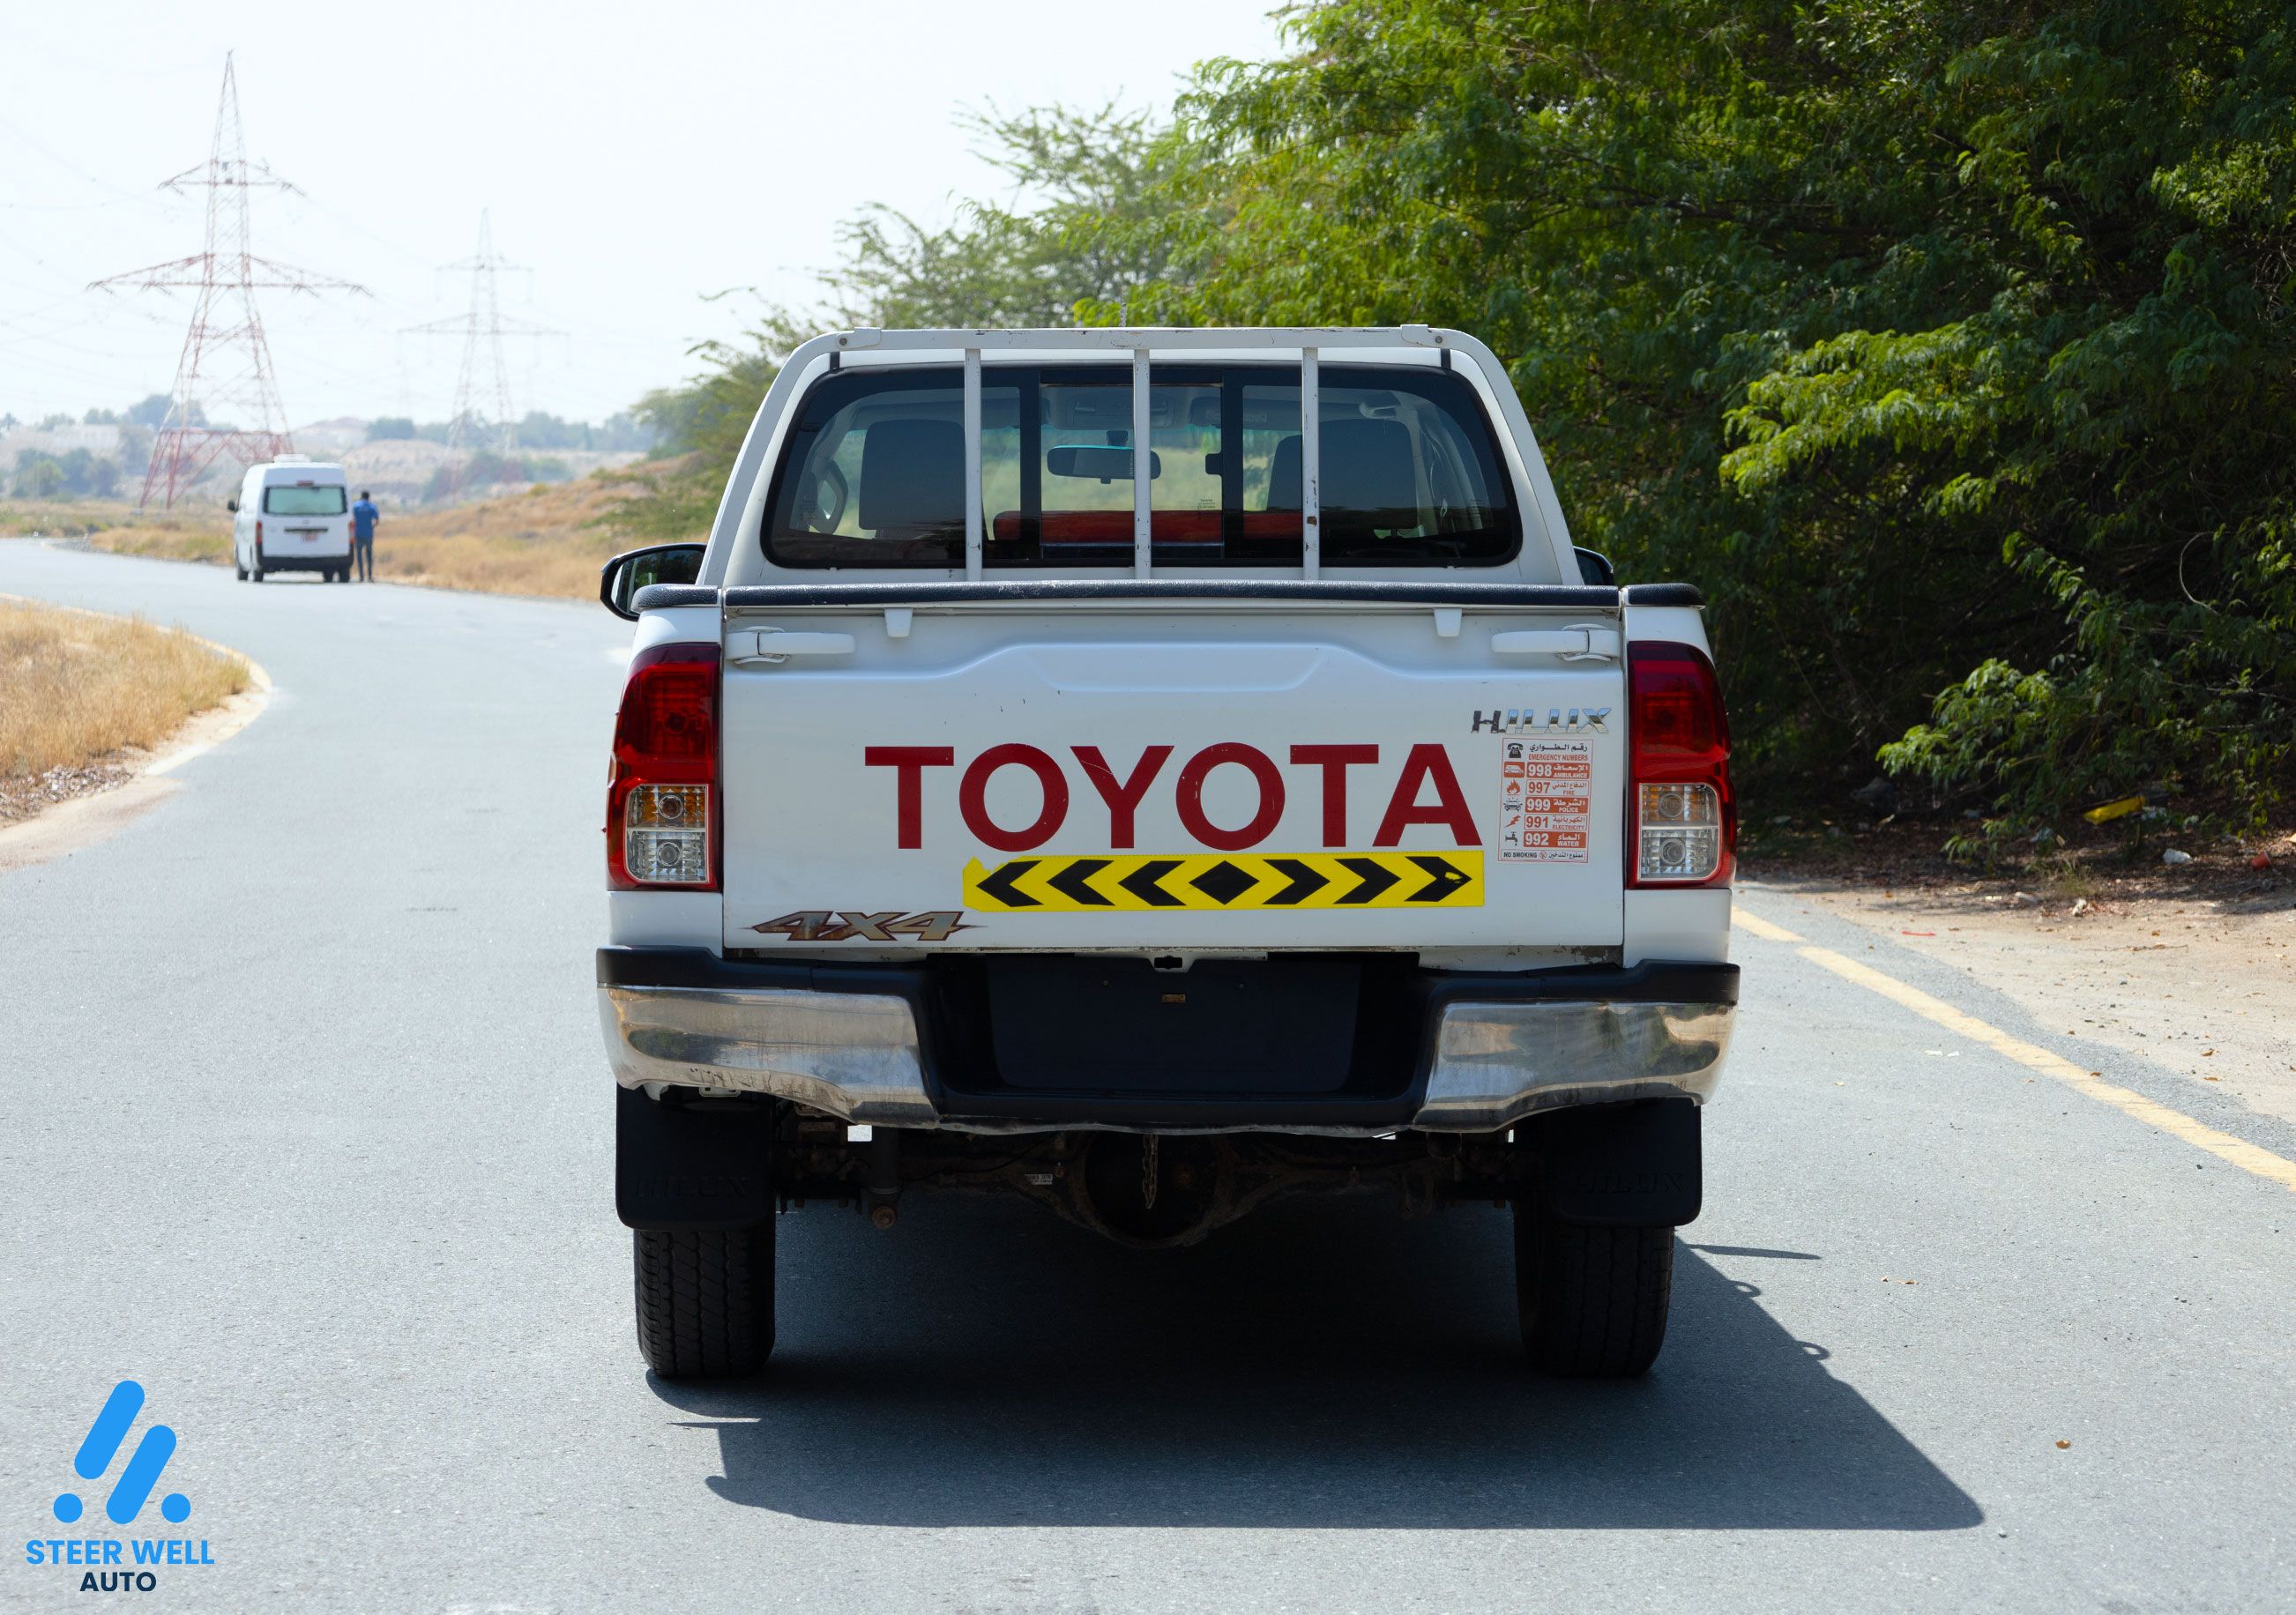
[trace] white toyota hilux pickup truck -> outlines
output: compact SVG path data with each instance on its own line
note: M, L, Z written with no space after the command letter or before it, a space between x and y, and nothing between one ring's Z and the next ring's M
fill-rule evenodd
M857 331L816 337L790 355L746 438L707 545L655 546L608 563L601 598L638 626L615 734L605 831L611 941L597 953L597 1001L618 1093L617 1209L634 1233L637 1332L647 1365L670 1378L751 1374L772 1349L776 1215L842 1203L891 1228L904 1197L938 1188L1010 1189L1119 1242L1185 1245L1279 1193L1384 1189L1408 1215L1458 1201L1512 1207L1523 1342L1548 1373L1620 1377L1646 1370L1663 1340L1675 1232L1701 1205L1700 1107L1716 1086L1737 998L1727 948L1734 823L1726 722L1693 587L1615 584L1603 557L1574 548L1524 411L1491 350L1457 331L1390 329Z

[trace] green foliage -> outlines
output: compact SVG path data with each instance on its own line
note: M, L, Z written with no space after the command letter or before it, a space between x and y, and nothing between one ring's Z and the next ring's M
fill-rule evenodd
M989 161L1011 177L1022 202L965 202L950 225L934 229L889 208L866 207L840 230L842 263L822 275L822 303L803 313L767 306L742 338L698 345L699 374L685 386L649 392L633 412L655 435L654 455L680 460L615 515L617 524L650 537L688 537L706 531L746 430L788 351L816 331L852 327L1037 326L1075 324L1077 308L1119 298L1165 274L1169 250L1158 223L1174 156L1148 117L1109 106L1090 112L1054 107L1010 115L991 109L962 120Z
M96 456L86 448L76 448L58 455L34 449L19 450L10 490L18 497L44 499L62 496L112 497L120 490L121 472L119 464L111 458Z
M34 450L22 450L18 454L11 492L18 498L54 498L63 488L62 471L54 457Z
M1074 324L1077 305L1112 300L1164 275L1169 252L1161 196L1172 180L1172 155L1146 114L1123 112L1111 103L1093 112L1051 107L1007 116L991 109L960 120L987 157L1029 200L1025 207L968 201L950 225L934 231L883 206L867 208L840 231L846 261L824 279L825 304L811 324L840 327L1060 326Z
M603 452L644 451L651 446L652 436L628 414L618 412L601 423L570 421L543 411L529 411L516 426L516 439L521 448Z
M1691 0L1659 8L1564 0L1320 0L1288 13L1294 49L1273 62L1204 65L1161 134L1140 117L1045 112L975 121L1028 201L970 206L942 231L877 209L852 223L823 318L853 325L1111 321L1126 298L1143 324L1453 324L1505 356L1580 541L1611 553L1626 578L1685 578L1706 589L1749 783L1783 794L1837 795L1882 761L1938 800L1985 802L2005 828L2154 783L2198 793L2253 822L2287 791L2296 751L2296 20L2263 1ZM778 357L809 323L772 310L742 342L702 348L702 378L644 406L668 450L693 455L661 530L698 531Z
M170 394L154 393L123 411L121 418L129 424L153 429L159 428L166 423L172 403ZM207 424L203 408L195 401L190 406L184 424L197 426Z
M465 489L515 482L545 483L570 480L571 471L564 462L554 458L507 455L491 449L478 449L458 463L443 463L434 469L422 491L422 501L427 504L447 499Z
M412 440L416 437L416 424L411 417L380 417L369 422L365 439L368 442Z
M2285 785L2296 733L2296 570L2291 567L2292 293L2296 293L2296 45L2283 6L2120 0L2054 7L1902 0L1642 7L1333 0L1295 15L1301 50L1271 64L1210 63L1182 103L1162 215L1172 268L1149 306L1184 323L1456 323L1508 355L1580 540L1613 553L1626 575L1686 577L1706 587L1750 773L1777 786L1863 776L1866 757L2027 818L2167 775L2259 815Z

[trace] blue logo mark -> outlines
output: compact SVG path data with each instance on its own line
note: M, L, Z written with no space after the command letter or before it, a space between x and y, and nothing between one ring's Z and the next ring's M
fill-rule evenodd
M176 1446L175 1432L165 1425L147 1427L106 1502L105 1513L115 1524L127 1525L135 1520ZM101 1478L118 1452L144 1399L144 1389L135 1381L122 1381L114 1388L94 1421L73 1461L76 1472L86 1480ZM57 1496L53 1506L57 1521L69 1524L80 1519L85 1505L78 1494L67 1491ZM189 1516L191 1503L182 1493L170 1493L160 1501L160 1512L168 1521L180 1523Z

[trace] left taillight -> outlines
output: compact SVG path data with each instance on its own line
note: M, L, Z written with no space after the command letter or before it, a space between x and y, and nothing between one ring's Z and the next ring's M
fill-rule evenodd
M1731 739L1715 668L1705 653L1692 644L1641 641L1630 646L1628 669L1631 775L1627 879L1635 887L1718 886L1731 881L1734 865L1735 809L1728 767Z
M716 799L720 651L715 644L671 644L640 651L632 660L617 722L606 825L609 887L615 889L715 889L718 883L718 808Z

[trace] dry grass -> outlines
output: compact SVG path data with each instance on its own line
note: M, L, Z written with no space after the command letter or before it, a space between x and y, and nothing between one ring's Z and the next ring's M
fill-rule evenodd
M375 544L376 576L384 580L472 591L594 600L602 562L635 542L613 524L616 512L643 487L642 473L587 477L570 483L537 487L525 495L433 511L385 513Z
M117 499L27 500L12 498L0 501L0 537L16 537L39 534L76 536L121 522L133 513L133 504Z
M250 672L241 658L222 654L182 632L157 627L148 622L0 601L0 790L57 769L80 767L127 749L154 747L191 716L246 688Z
M375 545L375 575L381 580L450 589L586 600L596 597L599 566L610 556L636 542L613 523L621 504L644 491L652 469L641 467L555 485L537 485L526 494L439 510L385 512ZM122 524L93 534L92 545L110 552L226 565L231 563L230 518L226 512L180 512L169 516L123 517L115 505L111 519Z
M230 565L232 553L231 519L228 512L199 511L138 515L131 510L114 526L101 528L87 536L93 547L122 553L221 565Z

